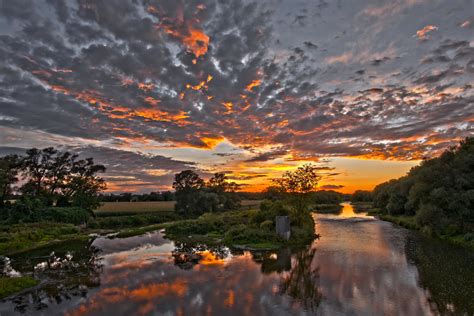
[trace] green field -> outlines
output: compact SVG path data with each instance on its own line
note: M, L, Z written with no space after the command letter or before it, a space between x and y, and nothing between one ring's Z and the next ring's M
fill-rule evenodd
M142 213L147 213L165 211L170 211L174 210L175 201L162 201L150 202L105 202L100 208L95 211L95 213L125 212Z
M100 208L95 211L96 214L101 214L105 215L108 213L134 213L138 214L143 213L148 213L166 211L170 211L174 210L175 201L157 201L153 202L105 202ZM243 200L241 204L243 207L248 208L256 207L260 204L261 200Z

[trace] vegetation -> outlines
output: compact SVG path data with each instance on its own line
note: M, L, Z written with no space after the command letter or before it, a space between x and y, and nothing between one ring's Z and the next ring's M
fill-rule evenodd
M453 147L446 151L438 158L423 161L419 166L412 168L406 176L378 185L374 190L373 195L374 207L378 208L383 215L412 217L415 225L425 233L448 236L465 235L467 239L474 233L474 138L468 138L460 142L459 146Z
M303 218L309 211L309 209L312 204L311 197L321 177L317 173L317 166L310 164L306 164L293 171L286 171L281 178L273 179L273 181L278 189L278 191L283 193L294 211L294 216Z
M51 206L72 207L80 208L90 212L99 205L98 194L105 189L105 181L96 175L105 171L105 166L93 164L93 158L79 159L77 155L66 151L61 152L51 147L40 150L35 148L28 150L24 156L10 155L0 158L0 209L3 218L14 219L18 221L30 221L32 217L37 218L41 212L50 217L52 211L44 209ZM21 193L20 202L11 205L5 201L15 192ZM20 177L23 185L17 187Z
M24 276L22 277L0 277L0 299L21 291L28 288L35 286L40 282L28 276Z
M81 234L81 229L78 227L71 224L43 222L41 223L37 223L19 224L0 226L0 254L5 255L43 245L56 241L73 239L78 238L88 238L86 234Z
M96 216L131 215L135 215L143 213L150 213L168 211L173 211L175 206L176 201L157 201L153 202L105 202L98 208L94 212Z
M233 182L227 182L227 177L222 173L216 173L207 183L202 179L193 170L185 170L175 175L175 180L172 185L176 192L175 194L176 198L175 210L182 215L200 215L206 212L213 212L237 209L240 205L240 199L236 192L238 188L237 184Z
M327 204L339 204L344 201L344 195L341 193L335 191L329 190L321 190L312 193L312 199L314 203L322 205Z
M314 209L316 213L325 214L337 214L341 213L343 206L339 204L316 204L314 207Z
M252 248L261 248L263 244L268 248L273 248L285 243L296 244L302 244L307 243L313 240L315 236L314 231L314 222L309 212L306 213L304 217L294 216L294 212L291 207L280 201L274 202L266 200L262 202L259 209L244 210L219 213L206 213L196 219L176 222L166 226L166 234L173 239L182 241L188 240L190 235L194 239L209 242L223 243L229 246L244 246ZM275 229L275 217L289 215L291 220L291 239L287 242L277 235Z
M156 224L184 219L183 215L179 214L174 211L162 211L160 212L149 213L130 215L114 214L106 216L99 216L94 219L90 220L87 225L87 228L94 229L119 229L133 227L138 227Z
M357 190L351 196L351 202L372 202L373 200L373 195L371 191Z
M100 194L99 198L101 202L152 202L171 201L175 200L174 192L168 191L163 191L161 192L154 192L139 194L126 193L114 194L113 193L107 194Z
M372 202L351 202L352 205L355 213L370 213L374 213L378 211L378 209L374 208Z

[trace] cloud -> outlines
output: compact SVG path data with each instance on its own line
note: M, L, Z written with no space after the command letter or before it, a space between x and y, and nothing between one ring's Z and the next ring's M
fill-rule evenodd
M323 185L319 187L319 189L328 190L335 190L344 188L344 185L338 185L326 184L328 185Z
M314 3L310 1L230 1L74 0L69 2L39 1L33 6L14 1L3 2L0 17L0 139L3 146L22 148L55 144L81 148L91 147L130 152L138 151L172 157L179 151L189 154L175 161L193 161L206 170L225 168L230 163L245 162L248 168L273 160L284 159L317 161L323 157L346 156L379 159L409 160L435 154L444 146L472 133L473 91L471 86L474 64L471 28L468 5L449 1L434 3L428 1L402 0L376 6L372 1ZM145 175L137 168L132 171L140 175L136 185L146 187L153 175ZM420 29L418 16L426 16L426 21L436 21L437 26L429 24ZM186 166L179 164L170 169L160 167L157 163L146 170L175 170ZM431 40L422 44L412 40L414 29L419 40ZM441 36L431 36L438 28L443 30ZM240 149L232 153L225 145Z
M416 36L417 36L419 40L425 40L429 39L428 34L429 33L435 31L439 29L437 26L432 25L428 25L424 27L416 32Z

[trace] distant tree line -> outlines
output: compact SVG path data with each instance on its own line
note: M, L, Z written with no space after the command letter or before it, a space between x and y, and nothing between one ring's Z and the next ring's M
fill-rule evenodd
M234 182L229 182L224 173L217 173L206 182L198 174L192 170L185 170L175 175L173 185L176 201L175 208L180 214L191 215L199 215L208 212L212 212L236 209L240 206L240 196L236 193L240 186Z
M61 151L51 147L43 149L32 148L26 151L26 155L9 155L0 157L0 209L12 207L8 200L15 195L19 195L20 199L15 203L17 208L22 205L30 209L39 206L74 206L90 211L99 205L99 193L106 188L106 182L97 174L105 172L105 166L94 163L93 158L79 159L77 154L66 151Z
M163 191L161 192L153 192L140 194L130 193L120 193L100 194L99 198L101 202L134 202L157 201L175 201L175 196L174 192L170 191Z
M351 202L372 202L373 200L373 194L371 191L361 190L356 190L351 196L350 198Z
M458 145L447 150L438 158L424 160L419 166L412 168L406 176L380 184L373 190L373 201L375 207L380 208L382 212L392 215L404 215L415 216L416 223L426 231L441 234L449 234L470 233L474 232L474 138L467 138Z

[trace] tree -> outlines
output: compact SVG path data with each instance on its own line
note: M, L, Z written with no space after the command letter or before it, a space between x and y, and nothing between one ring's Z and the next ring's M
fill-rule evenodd
M105 167L94 163L93 158L77 160L78 155L65 151L61 152L51 147L40 150L35 148L26 151L26 156L22 159L21 168L26 181L21 190L26 197L30 196L44 201L49 205L56 203L60 206L78 206L88 210L91 210L99 206L99 193L106 188L105 181L96 174L105 172Z
M474 138L470 137L461 141L458 146L451 147L438 157L431 159L426 159L418 166L412 168L406 176L378 185L373 192L374 206L389 214L415 216L418 225L437 234L469 234L474 232Z
M71 168L70 173L66 175L63 195L66 201L70 201L71 205L80 207L88 210L92 210L96 208L100 205L99 193L106 189L106 185L105 180L98 176L97 173L102 173L106 171L106 168L102 165L98 165L94 163L93 158L88 158L83 160L73 161Z
M308 209L310 201L309 200L309 193L315 190L321 177L317 173L318 167L311 164L306 164L293 171L286 171L281 178L273 179L273 182L279 187L281 191L289 194L292 203L291 203L298 217L301 217Z
M53 156L58 153L54 148L50 147L41 150L34 148L27 150L26 155L23 159L22 164L22 170L29 181L22 187L22 193L36 197L44 196L46 183L45 179L53 164Z
M373 197L372 196L372 192L363 190L357 190L352 194L351 199L352 202L371 202Z
M211 177L206 185L206 189L210 192L216 194L218 198L218 205L214 206L212 210L223 210L234 209L240 205L240 197L236 193L240 187L237 183L233 182L228 182L225 173L215 173L213 177Z
M176 201L175 208L178 212L189 215L194 214L198 214L203 212L202 208L198 204L200 198L200 192L205 184L204 180L200 178L198 174L191 170L185 170L175 175L175 180L173 183L173 187L176 192Z
M16 155L8 155L0 158L0 208L4 207L4 202L12 192L13 186L18 180L18 176L20 164L20 158Z

